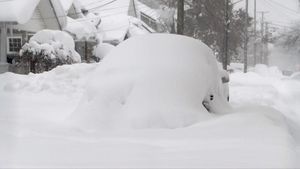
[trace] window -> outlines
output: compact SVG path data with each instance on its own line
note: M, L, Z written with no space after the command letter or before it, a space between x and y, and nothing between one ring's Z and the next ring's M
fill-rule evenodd
M22 46L22 38L20 37L8 37L7 40L8 46L7 44L8 53L18 53L20 50Z

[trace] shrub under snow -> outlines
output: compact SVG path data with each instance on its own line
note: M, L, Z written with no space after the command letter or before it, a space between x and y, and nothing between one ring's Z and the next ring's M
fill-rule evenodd
M23 63L28 63L30 66L30 71L36 73L40 73L44 71L48 71L54 68L59 65L77 63L81 62L81 58L79 54L75 50L75 45L72 37L68 34L64 32L60 31L46 30L42 30L34 35L30 40L30 41L23 46L20 52L20 58L16 58L16 62Z

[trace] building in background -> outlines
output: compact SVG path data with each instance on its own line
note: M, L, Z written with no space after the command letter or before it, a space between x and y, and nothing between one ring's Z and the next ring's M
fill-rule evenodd
M8 1L0 1L0 25L1 29L0 40L0 72L7 72L9 64L16 55L19 55L19 52L23 45L24 44L29 41L30 37L36 32L44 29L61 30L65 27L67 23L67 19L64 8L60 0L28 0L24 1L14 0Z

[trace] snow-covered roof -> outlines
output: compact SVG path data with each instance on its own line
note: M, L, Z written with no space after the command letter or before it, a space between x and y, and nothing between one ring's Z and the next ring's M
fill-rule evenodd
M118 15L118 17L116 17L112 16L103 18L100 25L99 30L101 33L103 41L107 42L111 42L114 44L118 44L123 41L126 36L127 33L130 25L129 18L129 16L125 15Z
M78 19L76 20L69 17L68 18L68 23L64 30L70 33L75 36L76 36L75 38L80 40L83 39L89 39L95 37L96 37L97 31L96 26L92 23L93 19L89 20L86 18Z
M95 13L99 13L99 16L103 18L103 17L107 17L112 15L116 16L117 15L127 15L129 11L130 5L131 0L103 0L99 1L91 0L80 0L81 4L88 10L91 12Z
M30 21L38 21L43 23L47 29L59 29L64 28L67 22L66 19L66 15L63 6L61 2L66 0L9 0L0 1L0 22L11 22L16 23L20 26L21 25L20 29L24 29L23 28L25 24L26 30L34 30L34 25L30 25ZM30 26L32 27L30 29L26 29Z
M141 12L145 14L155 20L159 20L160 16L156 11L156 10L153 9L137 0L135 2L136 7L138 12Z
M67 11L69 10L72 5L74 1L75 0L60 0L60 1L62 5L64 10Z
M30 20L33 14L35 9L39 3L41 1L39 0L9 0L4 1L0 1L0 22L16 22L20 24L24 24Z
M97 13L97 14L101 19L101 23L99 29L98 29L101 34L103 41L112 43L117 44L124 40L131 26L131 21L130 16L137 16L137 10L145 11L144 13L148 15L152 18L157 20L157 15L154 14L154 10L150 8L145 6L137 1L129 0L103 0L99 1L91 0L79 0L84 8L93 13ZM134 8L134 4L136 7L140 6L138 10L138 8Z

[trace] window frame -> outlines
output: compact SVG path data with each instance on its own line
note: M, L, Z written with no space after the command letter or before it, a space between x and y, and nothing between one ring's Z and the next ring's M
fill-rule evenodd
M9 44L10 39L19 39L21 44L21 48L22 46L22 40L23 42L22 36L9 36L11 37L7 37L7 53L10 54L18 54L19 52L14 51L10 51L10 42Z
M157 21L154 19L150 17L150 16L143 12L140 12L140 16L141 18L140 19L150 27L155 30L157 30ZM143 18L147 19L149 21L144 21Z

